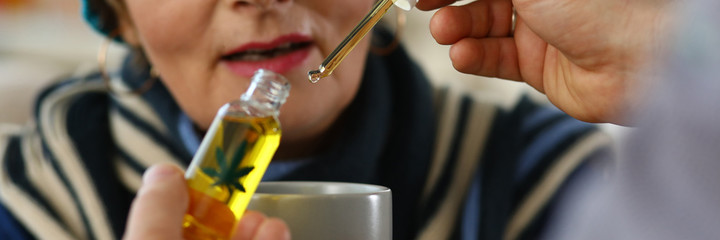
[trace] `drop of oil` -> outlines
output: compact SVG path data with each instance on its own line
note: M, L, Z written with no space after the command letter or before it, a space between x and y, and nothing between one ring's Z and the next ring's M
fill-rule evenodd
M310 74L309 79L311 83L317 83L320 79L320 77L312 77Z
M317 83L321 78L321 73L323 73L319 70L313 70L308 73L308 78L311 83Z

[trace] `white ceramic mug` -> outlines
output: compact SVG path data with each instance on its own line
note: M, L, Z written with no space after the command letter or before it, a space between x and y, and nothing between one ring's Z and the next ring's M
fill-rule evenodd
M266 215L282 219L288 224L293 240L388 240L392 239L392 200L390 188L375 185L337 182L302 182L284 181L282 182L261 182L250 202L248 209L262 212Z

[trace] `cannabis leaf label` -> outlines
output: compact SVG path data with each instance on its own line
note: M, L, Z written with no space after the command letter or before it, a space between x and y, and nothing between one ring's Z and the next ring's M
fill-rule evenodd
M230 161L229 166L224 151L219 147L217 147L215 153L218 169L210 167L202 168L202 171L209 176L218 179L211 186L218 186L222 185L227 187L231 193L235 190L238 190L242 192L246 192L245 187L237 180L248 175L254 168L254 166L238 168L239 165L244 155L247 142L245 140L235 153Z

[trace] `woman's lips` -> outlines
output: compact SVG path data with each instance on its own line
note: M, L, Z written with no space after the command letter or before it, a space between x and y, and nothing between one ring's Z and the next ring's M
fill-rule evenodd
M237 74L244 77L251 77L260 68L283 74L295 67L303 63L309 54L312 44L306 44L301 47L297 48L285 53L264 58L260 60L229 59L226 57L234 54L242 54L246 52L271 51L283 45L303 43L310 43L312 39L306 36L298 34L289 34L277 38L269 42L254 42L243 45L229 52L221 59L233 73Z
M309 47L301 49L290 52L290 53L259 61L224 61L231 71L239 75L246 77L250 77L259 69L266 69L281 74L285 73L296 66L300 64L306 59L309 54Z

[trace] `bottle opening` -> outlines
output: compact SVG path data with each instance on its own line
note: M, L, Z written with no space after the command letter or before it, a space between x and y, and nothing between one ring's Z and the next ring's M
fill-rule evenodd
M290 83L284 76L268 70L263 69L259 69L253 76L248 90L241 96L241 100L255 102L260 107L272 109L278 109L286 100L289 95L290 89Z

